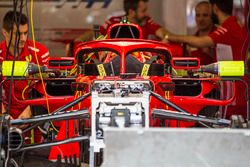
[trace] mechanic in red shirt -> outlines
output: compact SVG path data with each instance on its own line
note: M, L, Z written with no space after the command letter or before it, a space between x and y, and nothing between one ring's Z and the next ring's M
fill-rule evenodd
M37 64L36 58L35 53L38 59L39 65L46 65L49 57L49 53L47 49L41 44L37 42L34 42L28 39L28 19L25 15L18 12L8 11L4 17L3 22L2 32L6 40L0 43L0 61L7 60L13 60L15 55L16 60L27 61ZM25 105L12 98L10 110L10 114L13 119L20 118L28 118L32 115L31 110L29 105ZM14 82L14 89L13 89L15 96L19 99L23 99L22 93L26 86L27 86L28 82L27 80L19 80ZM3 83L3 96L2 113L6 112L7 107L9 100L9 96L12 96L9 94L10 88L10 81L8 80ZM20 20L19 31L19 41L17 45L16 49L14 48L15 44L17 28L17 24ZM28 93L27 90L24 94L24 98L28 98ZM17 22L14 21L16 16ZM9 46L9 53L8 50L8 44ZM10 35L12 31L12 36ZM14 56L14 52L16 52L15 54Z
M215 46L216 47L217 61L220 60L224 59L229 60L245 60L245 55L240 54L244 44L245 39L246 41L247 33L243 27L242 27L234 16L232 16L233 2L233 0L210 0L211 4L212 4L213 12L218 18L220 26L213 32L208 35L204 36L196 37L198 36L192 36L178 35L172 34L166 35L165 41L182 42L198 48L211 47ZM225 57L226 55L220 55L220 51L219 51L218 47L221 48L226 49L226 53L231 53L231 55L227 55L229 57Z
M211 4L207 1L200 1L195 7L195 19L197 27L197 32L196 30L195 36L205 36L212 32L217 28L212 18L212 11ZM200 60L201 65L205 65L210 64L216 62L215 54L215 50L214 47L199 48L189 47L188 48L189 52L189 56L194 57L198 57Z
M220 26L213 32L206 36L197 37L195 36L186 36L170 34L166 36L164 40L165 42L169 41L186 43L192 46L202 48L207 47L211 47L216 46L216 53L217 61L228 60L240 60L244 61L245 59L244 43L247 37L247 33L245 29L239 23L236 18L232 16L233 4L233 0L210 0L211 5L212 3L213 12L218 19ZM246 88L244 87L242 83L236 82L236 99L232 105L228 106L227 116L234 114L241 114L246 116L246 102L244 96Z
M159 38L162 39L164 38L167 33L169 33L169 32L158 24L153 21L148 15L147 11L148 7L147 2L148 4L148 0L124 0L124 10L126 13L126 15L117 17L113 17L106 21L103 26L101 26L100 30L103 35L107 34L107 31L110 25L117 23L120 23L122 20L122 18L127 17L128 21L131 23L137 24L141 26L143 34L144 39L149 39L149 35L154 35Z
M116 23L120 23L125 16L126 16L129 22L132 23L140 25L142 29L144 39L148 39L150 35L154 35L160 39L164 39L165 35L169 33L169 32L158 24L153 21L148 15L147 13L148 5L148 0L124 0L124 9L126 13L126 15L121 16L117 17L113 17L108 20L100 27L100 31L102 35L106 35L108 29L111 25ZM83 42L91 40L93 40L94 35L94 31L89 31L84 34L76 39L75 38L75 42Z

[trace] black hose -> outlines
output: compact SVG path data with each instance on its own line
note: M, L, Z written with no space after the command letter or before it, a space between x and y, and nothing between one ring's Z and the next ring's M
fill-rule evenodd
M8 59L8 56L10 49L11 44L14 25L16 25L17 30L16 32L14 48L14 55L12 67L11 78L10 83L9 96L7 109L6 113L9 115L10 115L10 111L12 99L12 86L14 81L13 77L15 64L16 56L17 51L18 53L18 48L17 48L19 43L20 37L19 27L21 20L22 19L17 20L17 15L16 15L18 4L18 0L13 0L14 14L14 23L10 32L11 34L11 38L8 44L7 48L6 59ZM7 151L6 155L6 159L5 166L9 166L10 165L10 161L11 153L9 152L10 140L10 136L8 135ZM20 15L23 13L22 12L22 8L23 0L21 0ZM8 127L8 133L10 128L10 124ZM18 54L19 56L19 53Z

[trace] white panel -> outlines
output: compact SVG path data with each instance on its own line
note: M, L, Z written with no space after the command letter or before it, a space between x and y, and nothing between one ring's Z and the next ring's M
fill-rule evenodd
M249 167L250 161L249 157L250 153L250 130L208 129L183 129L151 128L143 130L129 129L109 129L105 131L105 141L106 147L104 150L104 163L102 167L154 167L163 167L167 166L172 167Z

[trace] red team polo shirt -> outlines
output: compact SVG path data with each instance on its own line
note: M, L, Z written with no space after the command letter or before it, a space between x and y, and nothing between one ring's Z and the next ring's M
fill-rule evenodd
M148 39L149 35L155 35L156 32L161 26L154 22L151 18L147 16L144 20L142 24L140 25L143 33L143 37L144 39ZM112 17L108 20L100 27L100 31L102 35L106 35L107 33L108 28L112 25L116 23L119 23L123 20L121 19L125 16L119 16L117 17Z
M33 44L34 44L31 40L27 40L27 41L19 56L19 60L25 61L29 61L33 63L37 64L35 54L36 52L38 59L40 65L47 65L49 54L48 50L41 44L37 42L35 42L36 49ZM27 105L22 104L17 101L13 98L12 99L11 108L10 113L13 118L18 118L18 117L27 106ZM18 81L14 81L14 90L15 95L18 99L22 99L22 92L29 82L25 80L20 80ZM3 86L4 90L3 99L5 107L7 107L7 104L9 99L10 81L8 80L4 82ZM6 42L2 42L1 44L0 42L0 56L1 60L0 60L2 63L2 60L6 60L6 55L7 49ZM14 56L9 53L8 58L8 60L13 60ZM24 96L26 98L28 97L28 93L26 90Z
M245 53L241 51L243 50L245 39L246 41L247 34L244 28L239 25L237 21L236 17L232 16L225 21L224 22L221 26L217 28L217 30L209 34L216 46L217 47L220 45L226 46L221 48L222 49L227 49L231 48L233 60L245 60ZM218 55L219 49L218 51L218 48L216 52L218 60L220 60L220 56L222 56L224 57L228 55ZM227 51L226 51L225 53L231 53ZM240 54L243 53L243 55ZM222 53L224 52L223 50Z
M247 37L247 33L244 28L239 25L237 21L236 17L231 16L215 31L208 35L212 38L213 41L216 46L216 51L217 61L221 60L233 60L237 61L241 60L245 60L245 58L244 43ZM233 114L241 114L245 116L246 116L246 101L244 95L246 93L244 93L246 89L242 83L238 82L236 82L236 99L233 104L227 107L227 116L229 116ZM227 96L232 92L230 88L227 83L226 89L228 90L221 92L222 96L226 97Z
M215 49L213 48L209 48L212 49L213 54L212 56L207 54L207 53L204 52L202 48L197 48L197 49L191 52L191 57L196 57L200 59L200 61L201 65L205 65L209 64L214 63L216 62ZM208 33L211 33L217 29L217 28L214 24L213 27L212 27L210 32ZM199 36L199 32L198 30L195 34L195 36Z

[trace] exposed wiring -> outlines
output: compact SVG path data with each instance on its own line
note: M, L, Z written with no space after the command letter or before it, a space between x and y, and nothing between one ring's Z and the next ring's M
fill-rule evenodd
M46 103L47 107L49 113L49 109L48 96L47 96L44 82L43 77L41 71L40 64L38 60L37 54L38 53L34 52L35 54L36 62L38 66L38 69L40 77L42 84L43 89L45 93L45 94ZM30 19L32 38L33 43L33 47L36 49L35 37L34 32L33 16L33 0L31 0L30 5Z
M82 95L86 93L87 92L82 91L78 91L78 97L81 97ZM81 103L78 103L78 110L82 109L81 108Z
M75 65L70 71L70 76L75 75L77 71L77 65Z
M17 18L16 14L17 10L18 0L13 0L14 11L14 18L12 18L14 23L10 32L11 34L10 36L11 38L8 44L7 48L6 59L8 59L8 56L12 42L13 33L14 25L16 25L16 33L14 45L14 55L12 67L10 83L9 96L7 110L6 114L10 115L10 110L12 99L12 86L14 82L13 74L14 74L15 63L16 57L16 53L18 52L18 48L17 47L19 43L19 39L17 38L20 38L19 27L21 19L17 20ZM10 162L11 153L8 151L7 151L6 156L5 167L9 166ZM8 137L7 150L9 150L10 144L10 137L8 134ZM20 14L22 14L22 8L20 8ZM9 129L10 127L8 125L8 133L10 129ZM21 4L23 4L23 0L21 0Z
M45 84L43 78L41 70L38 59L37 54L35 51L35 55L37 66L38 64L38 69L40 77L42 84L43 89L45 93L45 96L47 108L48 114L50 113L49 104L48 96L46 92ZM30 17L31 31L32 35L33 47L36 48L35 40L34 29L33 14L33 0L31 0L30 3ZM51 121L51 124L53 128L56 132L59 132L53 124Z
M28 85L27 83L27 86L23 89L22 94L22 99L25 100L26 99L24 95L25 95L26 90L30 87L30 85L31 81Z
M103 36L104 35L100 35L96 40L96 41L106 39L107 37L107 35ZM91 58L95 53L93 51L92 54L91 52L85 60L85 62L86 62L91 59Z
M178 75L178 73L173 67L172 69L173 74L172 72L173 75Z
M31 80L30 82L29 80L27 85L23 90L21 96L24 101L26 99L24 95L25 91L30 87ZM25 76L25 74L28 70L28 66L24 72L23 76Z
M19 29L17 28L16 33L14 47L13 59L11 75L10 82L9 96L7 110L7 112L8 116L10 114L10 110L12 99L12 86L14 81L13 77L15 65L16 55L18 43L17 44L18 40L17 39L19 35L18 36L19 32L18 34ZM13 17L14 24L13 23L12 28L10 32L11 32L11 37L10 41L12 41L14 25L17 27L19 27L20 22L20 18L18 22L17 23L16 13L17 11L16 10L18 2L17 0L15 1L13 1L14 9L14 19ZM8 56L10 50L11 42L9 42L9 46L7 46L8 50L7 51L7 56ZM20 12L22 12L21 10L20 8ZM7 58L8 60L8 57L6 57Z

